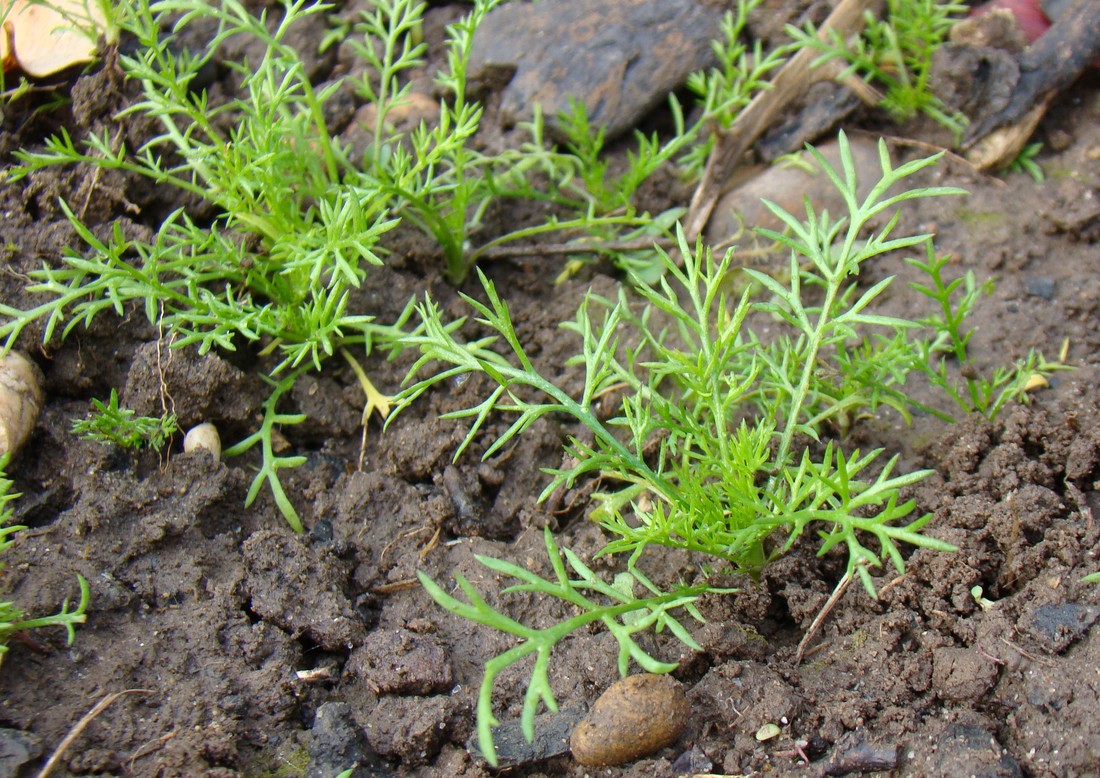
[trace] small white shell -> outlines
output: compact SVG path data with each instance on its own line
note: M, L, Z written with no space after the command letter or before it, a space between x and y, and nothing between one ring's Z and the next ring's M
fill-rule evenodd
M220 459L222 450L220 436L216 428L212 423L204 422L190 429L185 435L183 445L185 453L201 449L210 452L215 459Z
M22 353L12 351L0 358L0 455L13 455L26 442L34 428L44 402L43 377L37 365Z

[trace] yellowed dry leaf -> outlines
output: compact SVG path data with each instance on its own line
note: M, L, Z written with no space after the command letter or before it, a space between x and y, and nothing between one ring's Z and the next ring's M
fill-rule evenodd
M5 10L0 38L0 57L5 73L18 68L31 77L44 77L78 64L90 61L96 56L95 32L105 30L106 21L98 0L50 0L46 2L34 2L30 0L0 0L0 14Z

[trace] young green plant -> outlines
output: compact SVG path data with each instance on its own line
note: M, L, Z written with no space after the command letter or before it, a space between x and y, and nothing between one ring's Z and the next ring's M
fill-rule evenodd
M952 260L951 255L938 255L929 243L924 261L913 258L906 261L926 275L927 283L909 283L912 289L936 302L939 309L936 313L921 320L921 324L934 333L933 339L917 341L913 367L926 375L929 382L942 391L965 413L977 412L993 421L1009 403L1025 397L1029 382L1046 376L1055 371L1069 369L1063 364L1048 362L1038 350L1031 349L1025 357L1008 366L998 366L991 375L982 376L968 348L973 332L965 323L968 315L979 298L992 292L995 284L991 281L979 284L972 270L949 282L944 276L944 270ZM942 418L953 420L951 416L931 409L926 409ZM949 366L949 359L954 361L959 378Z
M554 470L540 500L591 475L614 487L593 514L612 538L600 554L629 553L629 571L636 575L646 547L653 544L701 553L715 564L750 573L785 553L808 528L817 527L822 555L837 546L847 549L847 575L858 576L871 595L875 590L869 571L887 557L899 572L905 570L899 542L945 551L953 546L921 533L931 515L914 515L916 503L902 499L902 490L927 476L927 471L896 474L897 458L882 461L881 451L847 452L823 433L886 404L906 413L910 405L900 386L913 361L904 337L921 324L876 313L871 306L891 284L889 277L865 289L857 281L861 265L878 256L927 243L929 235L891 236L899 218L895 208L909 199L962 193L954 188L916 188L889 195L891 189L939 158L919 159L894 169L884 143L880 145L881 180L860 200L851 152L842 134L839 172L813 152L847 204L846 217L835 220L808 207L804 221L769 203L788 230L764 234L791 250L787 285L757 270L743 270L753 282L737 299L728 297L733 253L716 260L701 243L691 246L679 233L680 265L664 250L657 251L666 273L657 284L634 283L645 304L640 312L625 288L615 300L588 295L567 329L579 336L583 385L575 396L538 372L516 334L507 304L483 273L484 302L466 297L489 336L462 342L430 298L417 306L422 328L408 340L422 352L397 403L400 411L430 388L467 374L484 374L496 386L481 403L445 416L471 422L456 457L476 439L494 411L516 415L510 426L486 447L484 457L493 457L540 417L565 414L584 427L591 440L570 439L566 466ZM522 632L507 617L494 618L469 586L461 586L472 604L466 605L426 582L430 593L446 608L521 636L521 644L492 662L493 673L527 653L546 655L564 631ZM482 752L492 761L490 689L483 685L479 709ZM760 315L784 322L788 332L766 344L749 323ZM623 394L618 413L606 420L595 411L598 399L615 392ZM525 702L524 717L547 694L538 668ZM518 571L484 560L491 568L533 582ZM439 371L413 381L428 364L441 364ZM590 618L599 606L572 601ZM886 225L867 235L872 220L882 216ZM664 594L653 586L647 608ZM556 549L547 545L552 564L559 568Z
M534 738L534 720L540 702L555 712L558 706L547 675L553 649L562 638L588 624L600 621L619 644L618 670L625 676L632 660L648 672L666 673L677 666L654 658L635 641L632 635L649 630L660 632L666 628L691 650L702 650L685 627L669 612L680 607L699 622L704 621L693 603L705 592L728 591L705 586L680 586L664 593L632 565L610 584L602 580L570 550L563 549L570 573L548 527L544 532L544 542L555 580L546 579L520 566L480 554L475 558L494 573L522 581L502 592L533 592L568 603L579 610L579 614L547 629L530 628L493 609L464 577L456 574L456 582L469 602L464 602L450 595L421 570L417 573L422 584L436 602L455 614L520 638L518 645L487 662L478 697L477 716L479 747L491 765L498 762L491 729L499 723L493 712L492 695L495 679L502 670L535 653L535 659L523 706L520 728L529 742ZM636 583L650 595L635 597Z
M83 438L109 444L113 444L125 449L136 449L147 447L159 452L179 429L175 413L166 412L160 417L137 416L135 411L120 407L117 392L112 388L107 404L93 398L94 411L88 418L72 420L72 431Z
M887 0L885 12L881 20L868 11L863 34L849 41L834 33L824 41L809 22L803 29L788 24L787 33L797 45L811 47L823 52L817 63L837 58L849 64L843 75L855 74L869 82L882 85L886 89L881 105L895 120L903 121L923 112L960 137L968 121L960 114L949 114L930 87L933 54L946 40L951 26L967 9L966 5L948 0Z
M479 0L468 15L448 28L447 61L438 78L449 97L440 103L438 121L422 123L406 137L393 128L392 113L411 97L402 74L423 64L424 46L420 39L425 3L412 0L378 0L340 31L362 36L354 49L372 65L349 85L375 108L372 138L361 165L326 125L326 109L344 85L338 80L316 85L305 58L290 41L294 27L329 7L304 0L282 0L280 14L254 16L240 0L139 0L118 7L117 25L138 44L117 60L126 78L141 85L141 97L118 114L118 120L151 119L160 131L132 150L113 128L75 140L64 130L40 151L16 154L22 164L7 173L13 182L47 166L75 164L142 177L202 201L208 214L199 219L181 207L157 223L152 240L129 235L117 222L109 235L97 235L82 217L86 205L60 204L86 247L31 273L30 289L44 301L25 310L0 305L0 338L8 349L31 323L42 321L45 341L65 336L104 313L138 309L177 347L234 351L245 345L259 357L273 388L260 430L225 450L228 456L258 449L263 460L249 493L249 503L267 483L288 523L299 529L300 519L277 474L302 459L274 456L273 431L298 414L278 412L272 402L288 393L287 377L320 369L337 351L352 363L371 408L384 415L388 399L374 387L357 362L378 347L399 350L412 305L387 324L353 308L352 299L372 266L381 264L388 235L402 220L433 236L443 250L446 277L460 283L478 259L507 242L568 230L602 239L620 229L652 230L654 219L631 212L601 213L576 183L575 160L546 147L538 117L530 124L532 142L491 155L470 145L483 110L467 96L467 71L474 29L498 0ZM475 244L486 208L501 197L549 200L566 214ZM208 65L216 60L232 70L238 86L233 96L216 103L198 86ZM176 38L200 23L215 31L197 51L179 46ZM224 48L244 43L256 54L240 62L224 56ZM655 167L647 145L645 175Z
M176 346L233 351L247 343L266 363L275 383L306 368L318 370L334 353L368 355L376 346L395 347L411 309L385 325L349 307L370 266L381 264L379 238L397 225L378 186L361 177L325 124L325 106L340 83L315 87L299 51L287 41L292 27L327 7L302 0L286 0L277 22L253 15L237 0L208 3L198 0L140 1L120 7L120 25L138 43L131 54L118 55L124 76L141 85L142 96L118 117L154 119L161 131L131 151L114 132L94 133L77 144L64 130L39 152L19 152L22 165L8 174L15 181L46 165L79 164L141 176L204 201L212 216L199 222L181 208L162 219L151 241L129 236L117 222L109 235L97 237L68 202L60 204L88 249L68 252L60 264L33 272L30 288L45 301L24 311L3 305L0 335L8 349L31 322L44 321L44 340L65 335L108 311L120 315L134 306ZM295 529L301 526L296 509L278 485L277 471L292 461L273 455L274 409L266 406L262 433L226 450L236 455L258 445L264 458L254 484L271 483L280 510ZM197 86L205 66L217 59L236 71L238 94L216 105ZM197 52L179 47L175 37L194 24L208 24L214 32ZM243 40L259 43L254 58L236 63L219 55L224 46ZM367 398L381 396L363 376Z
M766 52L760 39L754 40L751 50L744 40L750 12L760 5L761 0L738 0L736 8L725 13L720 27L721 37L710 44L718 65L712 69L691 74L685 85L698 99L701 111L697 127L706 129L705 142L691 146L683 162L690 170L701 171L711 151L715 135L729 129L739 114L758 93L768 88L768 76L780 68L797 47L796 44L781 46Z
M13 634L25 632L34 629L58 626L64 628L67 634L67 642L70 646L75 638L75 625L84 623L86 619L86 610L90 601L90 590L86 580L78 575L80 598L75 609L69 611L69 600L64 601L59 612L50 616L26 619L23 611L12 601L0 601L0 664L7 650L7 643ZM13 517L12 502L20 496L10 492L13 482L6 477L8 456L0 457L0 556L13 544L12 536L26 527L9 524Z

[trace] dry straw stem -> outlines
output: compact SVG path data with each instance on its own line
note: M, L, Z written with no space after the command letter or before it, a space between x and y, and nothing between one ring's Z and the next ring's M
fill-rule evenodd
M37 778L47 778L60 761L68 747L78 738L91 722L121 697L130 694L143 694L150 695L155 693L151 690L143 689L129 689L107 695L82 717L61 742L57 746L50 758L39 773Z

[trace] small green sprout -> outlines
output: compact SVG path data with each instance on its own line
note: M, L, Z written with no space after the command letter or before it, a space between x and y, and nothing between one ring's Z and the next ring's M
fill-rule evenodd
M778 724L769 722L762 725L757 731L754 738L759 742L764 742L778 737L782 731Z
M993 291L994 285L992 280L979 284L973 272L968 271L960 277L948 282L943 272L952 260L951 255L937 255L932 245L928 243L925 261L909 258L908 263L926 274L929 284L910 283L910 288L938 303L939 312L921 320L921 324L935 332L933 339L919 341L913 366L925 374L931 384L940 389L965 412L977 412L993 421L1010 402L1025 399L1027 391L1037 377L1044 378L1055 371L1069 369L1066 365L1050 362L1034 349L1013 365L998 367L990 376L982 376L967 348L974 331L966 328L965 322L976 301ZM961 380L954 378L948 367L948 356L956 363ZM926 407L928 412L948 420L953 417Z
M835 58L848 62L844 76L854 74L870 82L884 85L885 91L881 106L900 122L923 112L959 136L968 122L961 114L948 114L930 88L932 55L947 40L947 34L957 18L967 10L967 6L950 0L888 0L882 20L867 12L863 34L847 41L834 31L828 39L822 41L816 29L808 22L803 30L788 24L787 33L798 45L811 47L822 52L817 64Z
M1039 184L1045 181L1045 175L1042 168L1037 161L1037 157L1041 152L1044 145L1040 142L1028 143L1011 162L1004 168L1003 172L1013 173L1017 172L1026 174Z
M994 607L998 602L987 599L983 596L984 592L983 587L979 585L976 585L971 588L970 592L973 598L982 610L988 611Z
M92 440L107 444L113 444L125 449L151 448L159 452L179 429L176 414L166 411L161 417L138 416L134 410L120 407L117 391L112 388L107 404L93 398L94 411L89 418L72 420L72 432L87 440Z
M59 612L51 616L25 620L23 611L12 601L0 601L0 664L7 649L7 641L14 634L39 628L59 626L65 628L67 635L67 644L71 645L75 638L75 625L85 623L86 611L90 601L90 590L86 579L78 575L80 598L75 609L69 611L69 600L64 601ZM14 543L10 538L26 527L9 524L14 514L10 504L21 495L10 492L13 482L6 477L8 456L0 457L0 555Z

